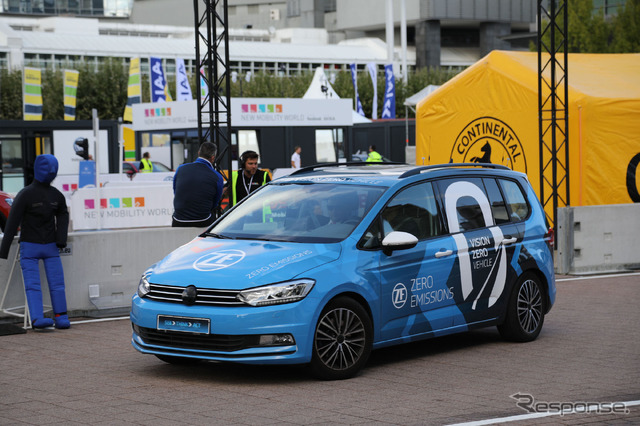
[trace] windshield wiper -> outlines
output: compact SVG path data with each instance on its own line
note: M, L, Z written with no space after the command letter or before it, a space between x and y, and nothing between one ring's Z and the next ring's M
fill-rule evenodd
M235 239L235 238L223 235L222 234L212 233L205 232L199 236L204 237L212 237L220 239Z

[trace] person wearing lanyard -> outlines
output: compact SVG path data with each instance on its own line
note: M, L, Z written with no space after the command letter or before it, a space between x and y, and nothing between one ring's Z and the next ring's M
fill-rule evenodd
M239 171L233 171L232 176L232 185L235 190L232 195L232 205L234 205L255 190L269 182L271 179L268 172L258 168L258 163L259 155L254 151L245 151L240 157Z

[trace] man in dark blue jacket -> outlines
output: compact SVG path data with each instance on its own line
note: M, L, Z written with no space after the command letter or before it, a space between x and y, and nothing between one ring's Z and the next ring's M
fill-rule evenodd
M214 169L213 164L217 150L216 145L210 142L205 142L199 147L198 157L194 162L180 165L177 169L173 179L174 201L174 211L172 223L172 227L207 227L215 220L215 211L222 197L223 183L223 177Z
M52 305L56 328L65 329L70 327L67 311L63 270L58 248L66 248L69 217L66 202L61 192L50 185L58 172L58 160L52 155L45 154L36 157L34 168L35 180L18 193L13 202L0 248L0 258L7 259L13 238L20 226L20 262L24 280L25 290L32 326L36 328L45 328L54 325L54 319L44 318L39 266L39 261L43 259Z

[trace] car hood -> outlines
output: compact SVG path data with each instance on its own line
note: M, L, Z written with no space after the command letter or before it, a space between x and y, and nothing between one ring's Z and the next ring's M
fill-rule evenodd
M192 285L202 288L209 288L239 290L292 279L315 267L336 260L340 256L341 248L340 244L308 244L284 242L273 242L249 240L222 240L214 238L203 238L199 237L175 250L154 266L148 279L151 283L177 286Z

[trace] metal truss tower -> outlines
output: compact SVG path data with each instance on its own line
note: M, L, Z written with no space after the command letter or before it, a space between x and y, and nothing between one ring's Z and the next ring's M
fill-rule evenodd
M194 0L196 62L200 71L200 76L197 93L198 135L199 143L207 141L213 142L218 147L218 154L216 160L216 169L222 159L226 157L226 177L230 177L232 168L231 143L230 74L228 63L229 54L228 19L227 0Z
M540 172L540 197L550 222L556 231L557 208L570 205L569 169L568 110L568 0L539 0L537 17L538 45L538 100ZM545 41L548 34L549 42ZM550 205L552 208L550 216Z

